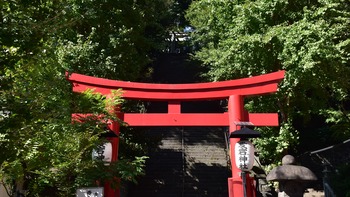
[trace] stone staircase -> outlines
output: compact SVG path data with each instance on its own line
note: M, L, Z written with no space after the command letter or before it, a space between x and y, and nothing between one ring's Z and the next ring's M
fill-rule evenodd
M228 165L229 160L226 149L225 136L228 128L198 127L155 127L153 128L148 128L146 134L152 141L159 142L158 147L149 151L149 158L146 164L146 175L141 177L137 185L130 185L127 190L128 194L123 195L129 197L200 197L204 196L221 197L228 197L227 179L230 173ZM188 54L161 54L158 59L154 64L154 70L153 83L170 83L175 84L200 82L199 75L201 69L198 64L190 60ZM200 102L183 102L181 108L181 113L219 112L223 112L219 101L202 101ZM167 110L167 103L153 102L147 108L147 113L165 113Z
M161 138L158 148L150 153L150 158L146 164L146 176L142 177L137 185L132 185L129 189L127 197L145 196L160 197L187 197L214 196L212 197L228 196L227 191L227 180L229 173L225 145L224 128L187 127L180 128L163 127L161 128L153 128L148 131L148 136L157 139Z
M200 127L198 128L186 128L184 132L184 136L185 170L185 182L184 180L185 188L185 192L183 196L228 196L227 179L229 175L228 162L228 157L225 144L225 128L206 128Z

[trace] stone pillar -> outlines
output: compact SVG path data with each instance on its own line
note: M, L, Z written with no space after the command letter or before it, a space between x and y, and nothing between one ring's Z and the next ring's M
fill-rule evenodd
M283 181L279 182L279 188L278 197L302 197L304 193L305 187L304 189L304 184L303 184L300 182L292 180L293 181Z

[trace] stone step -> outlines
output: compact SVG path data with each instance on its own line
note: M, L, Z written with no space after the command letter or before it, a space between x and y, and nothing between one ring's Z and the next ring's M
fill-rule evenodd
M195 152L191 153L189 152L185 152L184 156L190 160L191 159L201 158L204 159L202 158L211 159L221 159L226 156L226 154L221 152L213 154L211 152L205 153L207 152Z
M227 152L225 149L225 141L222 129L215 129L212 131L207 128L193 128L187 129L185 128L172 130L167 128L162 130L151 131L152 136L161 139L160 144L149 156L150 157L146 164L146 176L140 179L140 184L130 188L129 197L140 196L195 196L227 196L227 179L229 175L227 167ZM163 134L164 130L170 134Z
M215 146L203 144L202 145L188 146L184 146L184 149L186 153L190 153L195 154L195 153L202 154L226 154L226 147L222 146Z

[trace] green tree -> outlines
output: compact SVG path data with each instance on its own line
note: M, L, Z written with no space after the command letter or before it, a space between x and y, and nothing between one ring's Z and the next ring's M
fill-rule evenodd
M247 0L243 1L193 1L186 16L196 30L192 36L195 42L201 47L194 57L202 61L205 67L209 70L205 75L210 80L214 81L239 78L263 74L286 69L286 75L284 80L280 85L278 93L274 95L247 99L247 110L258 112L268 112L278 111L281 115L281 125L279 131L272 128L262 128L264 138L256 141L260 153L266 161L273 162L280 161L281 156L288 151L292 151L298 141L299 137L308 132L315 132L314 136L317 136L316 129L332 131L334 135L343 139L350 136L349 123L349 80L347 80L349 74L350 42L349 36L350 20L350 5L347 1L337 0L296 1L284 0L260 0L252 1ZM314 143L312 148L324 146L327 141L320 140L318 144ZM306 127L313 125L313 131L307 131ZM321 121L314 122L318 117Z
M71 113L86 112L106 114L106 118L116 119L105 111L105 97L88 93L79 96L72 93L70 84L65 77L65 71L74 72L113 79L134 80L142 78L143 69L151 60L151 52L159 50L165 34L160 22L168 5L159 0L145 1L94 1L49 0L45 1L0 1L0 66L0 146L2 150L0 154L0 181L6 186L8 193L14 196L17 189L26 190L28 196L73 196L77 187L96 185L110 179L115 186L119 182L113 177L119 177L123 180L134 181L136 176L142 174L145 157L134 157L124 158L108 166L96 161L91 160L91 150L103 142L98 136L104 132L104 124L97 124L95 120L86 120L84 124L71 124ZM129 135L125 145L135 146ZM120 98L116 97L118 103Z
M74 194L77 187L98 185L97 180L101 184L107 180L113 180L113 176L119 177L123 180L135 180L136 176L142 174L142 167L145 159L141 157L131 160L121 160L108 166L98 161L91 161L91 150L105 141L98 136L104 132L105 123L87 119L84 124L71 124L71 112L88 110L97 114L105 114L107 119L116 119L105 112L105 100L103 96L95 95L90 92L77 97L71 91L70 86L65 79L63 69L45 57L45 62L35 61L35 67L28 64L17 67L13 72L7 69L4 78L11 78L10 90L2 90L2 104L10 114L1 118L1 160L0 175L1 181L7 188L9 194L13 197L19 188L25 190L28 196L70 196ZM117 103L119 98L115 96ZM114 180L112 184L118 184ZM77 101L81 100L82 104Z

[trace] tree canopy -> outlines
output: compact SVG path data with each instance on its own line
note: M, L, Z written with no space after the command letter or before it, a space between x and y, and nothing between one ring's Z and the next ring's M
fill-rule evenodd
M98 136L105 131L105 125L86 120L85 124L71 124L71 114L78 112L105 114L107 118L112 118L105 109L104 103L106 98L88 92L79 96L72 93L70 84L65 77L65 71L122 80L143 80L146 65L152 60L152 53L161 50L163 40L166 35L168 11L172 1L151 0L147 1L121 0L72 0L20 1L13 0L0 2L0 110L0 180L5 186L9 195L14 197L19 189L28 196L74 196L76 187L95 186L109 179L114 186L118 181L113 178L118 176L123 180L134 181L136 176L141 174L145 158L138 154L122 158L117 162L107 166L100 162L91 160L91 150L105 141ZM121 141L136 152L143 147L126 135ZM114 99L119 103L120 99L117 95Z
M345 139L350 136L349 123L349 83L350 39L349 35L350 21L350 4L343 0L325 0L303 1L279 0L209 1L199 0L192 3L187 13L187 17L195 31L192 36L195 42L200 46L200 50L195 54L195 58L201 60L208 71L205 75L208 79L214 81L239 78L263 74L280 70L286 70L285 80L280 84L278 93L274 95L247 99L247 109L251 111L262 112L278 111L281 116L281 126L278 132L272 128L262 128L264 138L256 141L261 157L268 161L280 161L281 155L293 151L297 142L303 143L303 137L309 135L308 139L313 141L304 144L308 150L323 147L330 142L329 137L333 139Z

